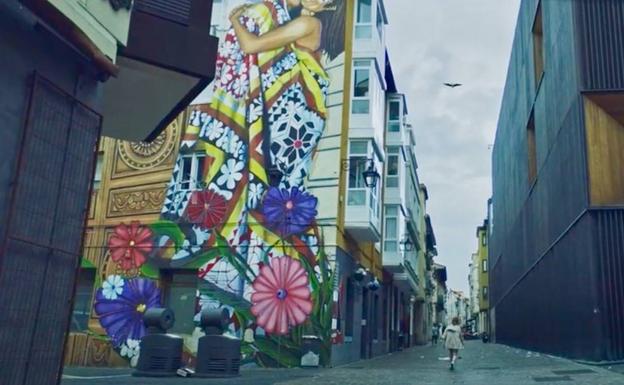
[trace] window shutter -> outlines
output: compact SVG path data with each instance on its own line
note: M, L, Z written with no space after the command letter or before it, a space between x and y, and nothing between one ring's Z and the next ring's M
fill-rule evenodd
M143 12L185 25L189 25L189 20L190 20L192 0L135 0L134 10Z

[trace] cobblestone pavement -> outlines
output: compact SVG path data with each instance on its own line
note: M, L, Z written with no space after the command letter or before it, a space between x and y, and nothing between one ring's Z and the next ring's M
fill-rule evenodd
M283 385L333 384L340 385L382 384L403 385L419 384L434 385L460 384L473 385L538 385L542 384L571 385L607 385L624 384L624 375L598 367L582 365L568 360L530 352L500 345L484 344L478 341L468 341L465 350L461 352L462 359L458 360L455 371L449 371L445 352L440 345L419 347L369 360L360 361L344 366L328 369L316 370L294 369L244 369L240 377L232 379L171 378L161 379L131 377L127 369L66 368L62 385L119 385L123 384L168 385L188 384L229 385L249 384L260 385L278 384Z

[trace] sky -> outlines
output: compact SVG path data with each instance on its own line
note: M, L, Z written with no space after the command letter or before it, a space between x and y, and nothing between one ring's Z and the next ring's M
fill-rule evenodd
M487 214L487 200L491 195L491 150L489 146L493 143L520 0L385 0L388 22L386 38L397 88L406 95L410 121L415 129L419 179L428 187L429 199L427 205L437 241L438 257L434 260L447 266L449 288L467 292L470 255L477 250L476 227L482 224ZM456 82L464 85L453 89L443 86L444 82Z

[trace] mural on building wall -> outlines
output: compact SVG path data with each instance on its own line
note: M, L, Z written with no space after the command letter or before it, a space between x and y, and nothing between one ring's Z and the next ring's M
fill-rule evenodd
M331 342L336 336L332 326L335 275L323 247L322 231L316 223L318 198L306 190L306 183L327 118L326 100L330 79L324 68L344 51L345 0L266 0L234 9L230 15L232 27L222 40L218 55L213 97L210 104L195 106L191 112L171 181L167 191L160 221L148 224L136 222L119 224L108 239L108 269L96 294L94 310L113 345L121 355L136 362L138 341L146 333L140 319L145 310L162 304L158 281L161 269L195 269L198 277L196 315L205 307L227 307L232 315L231 333L241 336L245 356L267 366L298 366L302 335L316 335L323 341L322 361L328 362ZM185 336L186 357L192 358L199 334L197 327L193 335Z

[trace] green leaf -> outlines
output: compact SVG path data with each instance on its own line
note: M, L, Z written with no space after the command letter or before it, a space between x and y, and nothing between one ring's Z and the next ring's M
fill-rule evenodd
M147 278L154 279L158 279L160 278L160 274L159 269L152 264L148 262L146 263L145 263L141 266L140 271L141 275Z
M160 220L153 223L148 226L156 236L160 236L165 235L174 241L177 252L182 245L185 239L185 235L176 223L171 221L164 220Z
M202 267L207 263L219 256L220 252L219 248L210 248L209 250L195 256L186 264L181 267L191 269L198 269Z
M300 364L300 350L290 349L285 345L276 342L272 339L268 339L264 337L257 337L253 344L262 352L281 365L279 366L292 367L298 367Z

